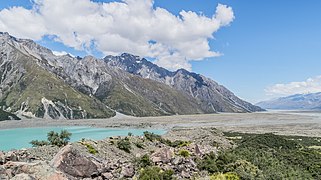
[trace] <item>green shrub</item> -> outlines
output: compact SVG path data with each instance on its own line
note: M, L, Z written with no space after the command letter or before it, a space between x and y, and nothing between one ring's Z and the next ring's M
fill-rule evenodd
M211 176L210 179L211 180L240 180L240 178L237 174L229 172L227 173L217 173Z
M148 167L146 168L141 170L140 174L138 179L141 180L172 180L173 178L173 174L174 174L173 170L166 170L164 171L162 170L158 167Z
M112 139L110 142L111 145L114 145L115 143L114 139L113 141Z
M214 173L219 172L219 169L218 168L215 159L216 161L216 155L212 152L208 154L207 154L204 158L198 161L197 165L200 170L204 170L209 172L210 173Z
M136 142L134 143L137 148L144 149L145 147L143 143L139 142Z
M249 162L245 160L236 160L238 161L229 164L225 167L225 171L228 172L234 172L238 174L240 178L246 180L259 179L263 179L263 175L261 170L256 166Z
M185 157L185 158L190 156L190 152L187 150L183 149L179 151L178 154L183 157Z
M163 138L161 136L147 131L146 131L143 133L145 138L150 141L158 140L159 141Z
M128 132L128 136L130 136L130 137L134 135L132 134L134 133Z
M52 131L51 131L47 134L47 138L50 144L53 145L61 147L67 145L70 139L70 137L72 134L66 130L62 130L60 133L60 134L56 132Z
M43 141L33 140L29 143L32 144L33 147L37 147L42 146L49 145L49 142L47 141L41 140Z
M98 153L98 151L90 144L85 143L84 145L87 147L88 152L94 155Z
M132 149L131 144L128 138L124 138L126 139L122 139L117 142L117 147L122 150L123 150L128 153L130 153L131 147Z
M135 161L137 166L141 168L144 168L152 165L152 160L151 162L150 158L148 154L146 154L141 157L136 159Z
M209 172L210 173L226 172L226 170L225 170L227 165L233 162L235 162L236 158L233 154L228 151L226 152L218 154L220 155L216 155L212 152L211 152L208 154L202 159L197 161L198 164L197 165L200 170L205 170Z
M69 141L72 134L66 130L62 130L60 133L60 134L56 132L52 131L48 132L47 136L47 140L49 141L42 141L34 140L30 142L34 147L39 146L48 145L52 145L60 147L67 145Z

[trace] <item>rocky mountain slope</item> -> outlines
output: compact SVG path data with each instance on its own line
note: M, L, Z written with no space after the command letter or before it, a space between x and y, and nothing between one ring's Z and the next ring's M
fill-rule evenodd
M201 75L181 69L174 72L169 71L156 65L145 59L140 57L124 53L120 56L108 56L104 58L105 62L111 66L115 66L120 68L132 74L137 75L146 79L150 79L155 81L163 83L175 89L185 93L185 94L194 98L198 101L201 107L204 111L209 113L218 112L247 112L260 111L264 110L260 108L242 100L233 94L233 93L223 86L212 80Z
M273 109L292 110L321 110L321 93L313 93L309 94L298 94L289 96L267 101L265 101L257 103L258 106L268 109Z
M0 37L0 45L1 53L0 58L1 70L0 91L2 108L8 111L13 112L21 116L36 117L58 119L96 118L111 117L114 113L101 102L99 100L74 90L70 85L66 84L62 78L44 68L46 66L50 66L47 60L43 58L38 54L27 47L23 43L34 43L30 41L16 39L6 34L2 34Z
M0 101L3 110L14 113L20 116L60 119L103 118L114 116L116 111L129 115L138 116L152 116L182 114L190 114L224 112L249 112L263 110L239 99L227 89L213 81L200 75L183 70L172 72L159 67L144 59L128 54L124 54L120 56L108 56L103 60L90 56L82 58L68 55L56 56L48 49L41 46L30 40L14 38L7 33L0 33Z

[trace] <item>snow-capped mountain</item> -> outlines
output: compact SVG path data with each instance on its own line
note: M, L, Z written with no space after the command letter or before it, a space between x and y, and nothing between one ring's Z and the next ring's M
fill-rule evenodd
M103 118L114 116L117 111L128 115L139 116L156 116L163 115L209 113L222 112L249 112L263 110L258 107L239 99L227 89L213 81L203 76L183 70L171 72L137 56L126 54L119 56L108 56L103 59L87 56L83 58L73 57L69 55L57 56L50 50L37 44L31 40L19 39L11 36L7 33L0 33L0 97L2 109L20 116L60 119Z
M320 93L302 94L298 94L280 98L268 101L265 101L257 103L258 106L268 109L272 109L289 110L320 110L321 108L321 91Z

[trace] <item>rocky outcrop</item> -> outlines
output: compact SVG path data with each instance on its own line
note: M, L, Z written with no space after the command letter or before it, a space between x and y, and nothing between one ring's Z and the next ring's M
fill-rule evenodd
M24 40L15 38L7 34L0 34L0 92L1 109L4 109L9 112L17 114L19 116L36 117L54 119L70 119L93 118L104 118L114 116L115 112L106 107L103 103L96 99L87 95L77 91L65 82L64 78L56 75L45 67L54 67L49 62L50 57L54 57L55 55L48 53L52 51L43 51L45 49L31 41Z
M134 176L135 172L135 170L132 164L128 164L130 165L126 165L122 167L121 176L125 178L130 178Z
M19 180L23 179L27 180L31 179L32 180L38 179L45 180L43 179L63 180L68 180L68 177L62 173L49 166L46 162L34 162L30 163L26 162L14 162L10 161L5 164L1 166L0 167L0 179L14 179Z
M153 163L167 163L171 162L172 157L173 159L174 154L173 149L169 148L160 148L162 149L158 149L156 152L151 155L151 159Z
M80 152L72 147L71 145L67 145L58 152L51 162L50 165L54 168L72 177L81 178L88 178L92 176L94 174L98 172L98 168L97 163L94 163L93 161L86 157L80 154Z
M117 142L124 138L118 137L114 137L99 141L86 140L68 145L58 150L57 147L48 146L9 152L0 152L0 179L19 179L59 180L94 179L98 180L107 179L138 179L144 168L141 163L145 163L148 167L158 167L163 171L169 170L173 172L173 177L179 179L188 179L197 176L203 176L202 172L198 169L196 160L204 158L205 153L210 152L218 152L218 147L206 145L212 143L201 143L197 138L203 134L212 134L211 138L224 140L220 133L215 133L214 129L201 129L192 136L186 132L189 130L175 131L176 137L172 135L173 138L182 137L178 139L189 139L190 141L175 147L169 146L167 141L151 141L144 137L139 137L131 136L127 138L130 143L131 149L129 153L117 147ZM232 145L226 143L221 145L224 149ZM89 151L88 147L94 148L97 151ZM182 151L188 153L183 156ZM51 154L55 151L55 155Z

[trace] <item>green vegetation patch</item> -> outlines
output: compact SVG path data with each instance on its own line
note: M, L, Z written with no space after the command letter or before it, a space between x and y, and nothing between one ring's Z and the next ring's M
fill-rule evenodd
M225 136L232 137L243 137L241 138L232 138L237 145L235 149L228 150L217 155L213 153L206 155L203 159L198 161L198 165L199 169L208 171L213 174L218 173L228 173L230 172L235 173L242 179L321 179L321 155L319 149L310 148L320 146L320 142L319 138L311 137L280 136L269 133L267 134L254 134L232 133L225 133Z
M150 160L150 156L147 154L146 154L141 157L135 159L135 163L137 167L141 168L145 168L152 165L152 161Z
M130 153L131 149L132 149L131 144L128 138L127 137L123 139L120 139L117 143L117 147L122 150L128 153Z
M230 173L217 173L211 176L210 179L211 180L240 180L240 178L236 173L232 173L228 172Z
M80 144L84 145L87 149L89 153L94 155L98 153L98 149L97 151L94 146L88 143L83 140L79 142L81 143Z
M172 180L173 178L174 171L172 170L164 170L166 171L161 170L161 168L152 166L154 167L146 167L145 169L141 169L140 174L138 179L143 180Z
M179 150L178 155L179 155L186 158L190 156L190 152L188 150L182 149L183 150Z
M14 114L7 112L1 109L0 110L0 121L7 120L12 120L10 119L18 120L22 120Z
M166 115L166 114L156 107L149 101L140 95L136 94L134 94L126 89L123 85L118 83L119 82L114 81L110 91L109 93L104 96L106 97L99 97L102 101L113 109L117 110L117 111L127 115L138 116L138 117L147 116L153 116Z

